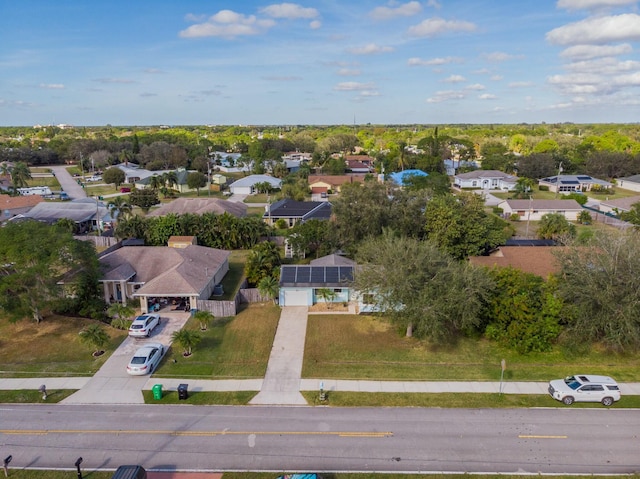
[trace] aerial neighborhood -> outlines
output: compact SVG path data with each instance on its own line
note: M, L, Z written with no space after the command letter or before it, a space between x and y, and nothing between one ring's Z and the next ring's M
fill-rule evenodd
M276 399L284 404L311 403L302 381L321 378L495 380L494 373L472 373L452 366L466 347L476 350L472 364L500 363L499 355L507 355L512 379L544 383L572 372L571 355L595 374L610 374L600 361L605 356L621 380L637 380L635 353L640 349L638 268L640 264L640 142L636 125L607 130L573 125L503 126L493 130L442 126L385 129L360 127L360 134L347 134L331 127L293 127L286 133L268 128L181 127L114 129L106 142L99 127L81 130L90 139L77 140L73 127L1 128L0 135L0 263L0 325L53 325L75 334L69 360L85 356L87 374L112 363L114 351L130 343L141 346L127 367L118 366L113 374L150 375L143 392L168 377L190 376L213 380L234 377L264 377L275 331L304 324L294 388ZM624 137L631 147L620 153L612 140L609 149L593 138ZM566 354L567 359L545 371L527 368L529 361L547 362ZM246 401L264 401L267 377ZM87 400L91 386L85 386L64 401ZM581 397L549 392L549 398L571 403ZM607 394L596 400L610 407L620 396ZM177 384L167 384L164 392L177 390ZM432 365L405 368L416 361ZM48 360L34 353L34 364ZM47 130L46 141L35 134ZM435 352L446 345L447 355Z

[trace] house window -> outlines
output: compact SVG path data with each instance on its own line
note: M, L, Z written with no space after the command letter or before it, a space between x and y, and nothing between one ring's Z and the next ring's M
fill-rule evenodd
M519 216L523 216L525 215L525 211L524 210L521 210L517 211L517 213Z
M474 180L472 182L472 187L473 187L477 186L477 182L478 181Z
M334 288L333 291L335 294L340 294L342 293L342 289L340 288Z

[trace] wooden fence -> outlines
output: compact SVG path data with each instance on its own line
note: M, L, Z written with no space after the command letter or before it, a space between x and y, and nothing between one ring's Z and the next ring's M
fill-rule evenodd
M73 237L78 240L85 241L93 242L96 247L110 247L115 245L120 241L114 237L110 237L87 235L78 235Z
M217 317L226 317L235 316L239 309L240 303L246 303L263 302L271 300L271 298L262 296L257 288L240 288L238 292L233 300L222 301L212 300L197 300L196 306L198 310L205 310L210 312Z

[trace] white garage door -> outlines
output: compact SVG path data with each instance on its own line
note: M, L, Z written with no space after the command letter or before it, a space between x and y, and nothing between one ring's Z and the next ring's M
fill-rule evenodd
M308 306L308 294L307 290L284 290L284 306Z

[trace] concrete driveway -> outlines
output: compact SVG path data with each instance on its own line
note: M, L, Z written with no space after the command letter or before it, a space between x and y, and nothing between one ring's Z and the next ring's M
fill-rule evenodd
M187 312L161 312L161 323L152 333L149 338L137 338L127 337L93 377L87 383L82 389L60 402L66 404L144 404L142 390L149 380L149 376L130 376L126 371L126 366L137 349L148 343L162 343L167 349L171 344L171 335L182 328L191 315Z
M66 192L71 199L76 199L83 198L87 197L85 190L77 183L76 179L73 178L65 166L51 166L51 169L54 173L57 179L61 186L62 190Z

